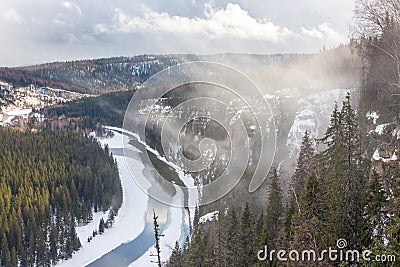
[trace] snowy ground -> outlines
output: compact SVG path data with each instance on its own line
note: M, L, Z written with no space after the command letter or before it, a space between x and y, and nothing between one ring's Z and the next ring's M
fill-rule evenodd
M17 116L21 116L26 118L32 111L32 109L14 109L10 110L4 110L0 120L5 123L11 123L12 119L13 119ZM1 109L0 111L1 113Z
M106 230L104 234L95 236L89 244L86 239L91 235L93 230L98 228L100 217L107 218L107 214L100 213L96 213L92 222L85 226L81 226L77 227L77 232L82 244L81 249L75 253L71 259L62 262L57 266L84 266L94 261L123 243L133 240L143 231L145 224L145 214L147 206L148 197L146 193L141 190L136 184L124 157L120 156L114 156L117 161L123 190L123 203L115 219L115 222L112 228ZM123 139L123 135L115 132L114 137L109 139L101 139L99 140L102 145L108 144L110 148L119 148L124 147L129 148L127 137ZM128 159L131 167L133 163L137 172L133 175L142 175L142 171L145 167L140 161Z

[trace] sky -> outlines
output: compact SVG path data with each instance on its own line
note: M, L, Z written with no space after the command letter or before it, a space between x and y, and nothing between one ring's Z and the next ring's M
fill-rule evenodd
M143 54L167 54L188 53L192 54L241 53L270 54L275 53L306 53L317 52L324 47L329 48L347 42L353 15L354 0L228 0L102 0L0 0L0 9L2 13L0 17L0 66L21 66L56 61L118 56L131 56Z

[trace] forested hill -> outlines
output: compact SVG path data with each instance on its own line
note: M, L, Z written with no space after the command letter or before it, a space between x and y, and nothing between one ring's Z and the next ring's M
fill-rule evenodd
M167 266L171 267L186 266L339 266L391 267L399 266L400 248L400 163L398 155L400 150L400 50L398 45L400 41L400 8L397 1L367 1L356 1L356 17L360 31L356 41L363 71L360 82L358 105L352 106L349 94L343 104L336 103L331 114L330 123L321 139L311 138L308 131L304 134L294 173L288 182L290 186L286 195L282 188L286 174L273 169L270 174L265 202L261 207L255 205L253 200L246 203L230 203L224 199L211 208L202 206L198 214L218 214L206 223L203 216L195 220L190 244L182 248L177 242ZM349 251L360 251L360 257L328 259L323 256L327 248L337 248ZM294 256L293 252L315 251L314 259ZM371 257L361 258L361 252L369 250ZM265 259L259 259L256 253L265 251Z
M72 61L68 62L57 62L25 67L11 68L0 68L0 80L13 84L14 87L25 86L32 84L39 86L45 86L79 92L81 93L100 94L113 91L128 90L135 88L137 84L147 79L155 73L167 67L178 63L177 59L167 56L157 56L145 55L147 56L125 57L121 57L102 59Z
M111 126L122 127L125 113L129 103L135 91L121 91L119 92L114 92L101 95L97 97L90 97L68 103L64 105L51 107L43 109L42 112L45 113L48 118L55 120L61 116L65 116L68 118L72 118L76 119L78 128L89 129L96 129L98 125L107 125Z
M59 260L71 257L73 252L80 248L80 241L74 228L77 222L85 223L91 220L93 211L112 209L117 212L122 202L122 191L117 166L107 148L102 149L95 139L84 136L80 133L65 131L44 131L37 133L26 132L22 133L13 130L0 128L0 252L1 266L28 266L49 266Z
M355 80L352 68L355 62L352 58L351 50L347 45L312 55L302 54L281 54L265 55L243 54L191 55L146 55L130 57L120 57L49 63L31 66L12 68L0 68L0 81L11 83L14 87L27 86L32 84L38 87L43 86L97 95L109 92L134 89L153 75L165 68L186 62L197 61L210 61L222 63L241 70L251 78L264 89L278 89L296 87L303 87L328 86L327 81L333 78L334 82L333 88L348 88L353 86L351 82Z

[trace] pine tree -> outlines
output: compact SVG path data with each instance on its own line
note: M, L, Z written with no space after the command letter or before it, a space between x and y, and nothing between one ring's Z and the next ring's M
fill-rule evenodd
M372 237L374 243L378 241L382 243L384 242L383 238L385 237L384 228L384 222L388 220L387 215L384 211L384 207L387 207L387 195L384 189L379 176L375 171L371 177L368 183L367 198L366 211L366 215L369 226L370 232L367 234Z
M239 233L238 224L238 220L235 208L232 205L228 210L226 224L226 231L224 237L224 244L226 252L226 259L225 257L226 262L225 262L224 266L238 266L238 249L236 244L240 243L239 242L239 238L238 231Z
M361 155L361 148L360 134L355 111L352 109L350 101L350 94L348 93L342 107L341 111L339 112L336 104L331 119L331 124L326 132L325 136L319 141L326 145L326 149L317 157L318 161L318 176L322 178L325 192L328 200L329 215L327 218L330 230L326 233L329 237L329 243L334 245L339 238L346 238L351 248L360 248L366 244L365 237L365 222L363 218L363 211L365 204L365 175L363 167L363 161Z
M33 231L31 231L29 237L28 249L27 254L27 264L31 266L35 264L36 256L35 258L36 250L35 237Z
M107 222L108 222L108 223L111 228L114 222L115 216L114 210L112 209L110 209L110 210Z
M167 265L171 267L183 267L184 265L183 266L182 256L182 252L178 242L177 240L175 243L174 249L173 249L169 260Z
M274 168L271 173L271 181L267 203L267 207L266 212L264 225L263 226L261 242L259 245L260 249L263 249L265 245L271 250L273 249L278 250L280 246L280 241L282 234L282 218L283 212L282 197L282 193L281 188L279 184L279 177L276 168ZM270 265L275 265L275 262L269 262Z
M385 247L385 250L388 252L387 255L395 255L397 260L400 256L400 213L399 209L400 201L400 168L398 165L394 172L394 176L395 180L392 190L393 191L391 200L388 206L388 213L391 215L385 227L386 236L388 243Z
M189 266L199 266L197 267L203 266L204 262L204 258L205 254L204 250L205 248L203 244L203 240L201 227L198 227L192 239L192 241L190 245Z
M319 252L326 248L327 242L325 235L326 231L325 225L323 220L326 215L326 208L324 205L323 193L321 183L314 173L306 179L304 188L302 191L300 198L300 205L301 207L300 212L294 215L292 222L292 230L294 234L294 239L291 248L299 251L308 250L310 249ZM298 266L318 266L310 262L297 262ZM325 262L324 264L329 267L329 263Z
M10 261L11 265L9 266L18 266L18 257L16 248L13 245L11 252L11 263ZM5 266L7 266L6 264Z
M255 260L254 245L254 234L253 230L254 224L254 219L250 209L249 203L247 201L242 212L240 223L239 232L239 249L238 253L239 255L239 259L238 266L252 266Z
M199 209L198 205L196 205L194 213L193 222L193 229L190 229L194 231L193 232L194 234L197 230L197 228L199 224L199 220L200 216L199 213Z
M50 242L50 256L51 264L54 265L57 263L58 245L58 231L55 224L53 223L52 222L50 229L49 244Z
M70 230L69 237L70 241L71 239L72 247L73 251L78 251L81 246L81 244L78 236L77 235L75 227L75 221L72 219L69 226L69 232ZM103 226L104 224L104 219L103 221Z
M292 178L292 183L289 189L289 198L288 202L286 206L286 213L284 227L284 231L283 244L285 247L289 247L290 243L293 239L294 234L291 227L293 216L299 212L301 212L300 203L300 198L302 190L304 186L305 181L312 171L314 167L315 153L316 153L311 139L307 130L304 135L302 142L298 159L296 167L295 172Z
M296 200L299 197L304 186L305 179L310 175L313 167L313 163L315 154L315 150L313 147L312 141L307 130L304 136L302 142L298 159L295 172L293 176L293 186L295 197Z
M45 239L44 234L47 234L47 231L42 231L44 230L40 229L37 232L37 238L36 242L37 246L36 252L37 256L36 264L39 266L48 266L50 263L50 261L48 257L48 247Z
M105 230L105 223L103 218L101 218L99 224L99 234L103 234Z
M161 253L159 241L161 236L159 232L160 230L157 220L158 219L158 215L157 217L154 210L153 211L153 217L154 231L155 243L156 255L153 255L157 257L157 261L154 262L158 264L158 267L161 267L161 257L160 253Z
M1 242L2 247L1 248L1 264L4 266L11 266L11 256L10 251L8 245L7 237L5 233L3 233L3 236Z

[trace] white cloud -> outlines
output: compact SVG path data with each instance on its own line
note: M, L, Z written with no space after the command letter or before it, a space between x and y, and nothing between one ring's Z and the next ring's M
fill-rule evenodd
M59 19L53 19L52 22L52 24L61 26L65 26L68 24L64 21Z
M143 16L129 16L122 10L118 8L114 9L115 14L111 25L99 24L95 26L96 33L163 33L186 34L199 34L212 39L229 38L233 38L247 40L261 40L276 43L282 42L293 34L289 29L276 25L272 22L262 19L253 18L247 11L242 9L239 5L229 3L226 8L218 9L207 3L204 12L204 18L195 17L191 18L180 16L172 16L165 12L156 12L146 8Z
M80 7L76 4L68 1L64 1L63 4L64 7L73 11L79 14L80 15L82 15L82 11Z
M344 42L348 39L347 38L333 29L330 23L325 22L315 27L302 27L301 30L302 34L309 37L320 39L325 39L325 38L335 42L340 43Z
M12 22L20 24L22 23L24 19L23 18L15 9L9 8L11 9L6 9L2 14L2 18L7 21L10 22Z
M0 0L0 36L2 36L2 48L0 52L0 61L4 66L23 65L58 60L64 60L150 53L164 54L173 53L211 54L224 52L255 53L314 52L320 50L323 46L332 47L346 41L345 35L347 31L345 24L350 22L352 7L347 0L305 0L296 5L292 0L269 1L247 0L235 0L235 5L229 0L214 1L210 0L140 0L130 1L124 0L104 1L99 4L98 0L42 0L38 1L20 0ZM301 28L300 22L309 26ZM304 4L301 8L294 8Z

